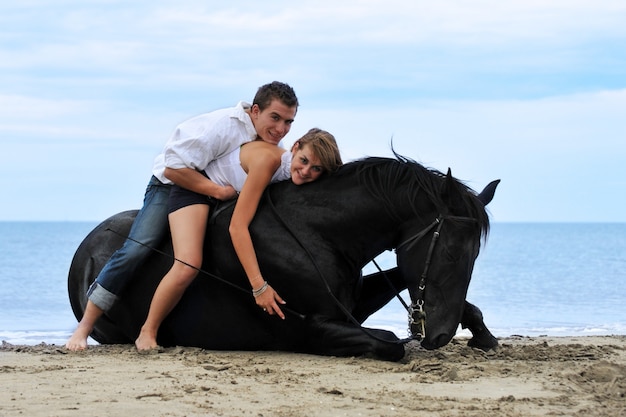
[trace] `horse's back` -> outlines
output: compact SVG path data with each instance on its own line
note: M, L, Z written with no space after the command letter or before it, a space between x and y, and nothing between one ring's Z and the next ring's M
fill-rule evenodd
M217 243L211 250L205 251L206 259L197 279L188 288L181 301L163 322L159 334L159 343L166 346L175 344L216 349L263 349L282 346L274 345L277 329L266 325L267 316L261 314L247 288L247 281L234 253L227 229L228 222L222 221L210 226L207 241ZM134 342L146 317L154 291L173 262L171 240L166 239L156 247L135 276L126 278L129 282L118 295L119 299L97 322L91 336L102 344ZM75 316L79 321L84 313L87 302L86 292L113 253L122 246L138 211L132 210L111 216L92 230L78 247L70 267L68 282L69 298ZM249 325L258 320L262 321L243 330L241 323ZM230 218L232 208L222 215Z

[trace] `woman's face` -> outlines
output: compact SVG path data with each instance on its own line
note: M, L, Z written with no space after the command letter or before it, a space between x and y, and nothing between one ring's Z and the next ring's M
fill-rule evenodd
M314 181L320 177L323 174L324 170L317 155L314 153L309 145L305 145L299 150L297 142L292 149L291 178L294 184L299 185Z

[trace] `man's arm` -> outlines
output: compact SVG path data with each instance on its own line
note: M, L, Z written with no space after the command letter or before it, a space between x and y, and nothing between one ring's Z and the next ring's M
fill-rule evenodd
M194 169L188 168L182 168L178 169L170 168L165 168L164 175L174 183L183 188L205 195L210 196L219 200L228 200L234 198L237 194L233 187L229 186L221 186L215 183Z

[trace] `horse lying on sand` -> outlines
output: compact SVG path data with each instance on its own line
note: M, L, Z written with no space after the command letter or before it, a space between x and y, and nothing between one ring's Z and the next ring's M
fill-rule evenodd
M449 169L446 175L402 157L395 158L368 158L346 164L334 175L297 188L289 181L273 184L267 190L250 227L261 270L272 286L287 301L285 321L264 313L254 302L247 279L232 246L228 227L234 204L226 204L216 209L208 226L203 267L200 274L161 326L158 341L161 346L179 345L224 350L279 350L338 356L368 356L388 360L400 360L404 355L404 342L389 331L361 327L367 317L382 307L399 291L406 288L410 294L409 321L411 333L427 349L440 348L451 340L460 324L473 332L470 345L486 350L496 347L497 342L484 324L480 310L465 301L476 257L489 229L489 221L485 207L492 199L499 180L491 182L479 195L452 176ZM157 248L129 285L114 308L96 324L92 337L100 343L133 343L145 319L153 293L172 263L171 242L166 241ZM86 302L86 290L113 252L120 247L137 211L128 211L112 216L94 229L78 248L70 268L68 284L71 304L77 318L82 317ZM361 269L383 251L392 249L397 253L397 269L361 277Z

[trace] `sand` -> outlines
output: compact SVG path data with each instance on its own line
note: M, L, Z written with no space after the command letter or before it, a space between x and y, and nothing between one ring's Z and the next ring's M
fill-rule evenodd
M165 349L147 354L138 354L132 345L94 346L83 352L72 353L57 345L15 346L5 343L0 349L0 416L255 416L539 416L626 416L626 336L590 336L586 337L519 337L501 338L499 349L487 353L467 347L465 339L455 339L447 346L435 351L427 351L410 342L405 358L399 362L387 362L364 358L338 358L279 352L227 352L178 347Z

